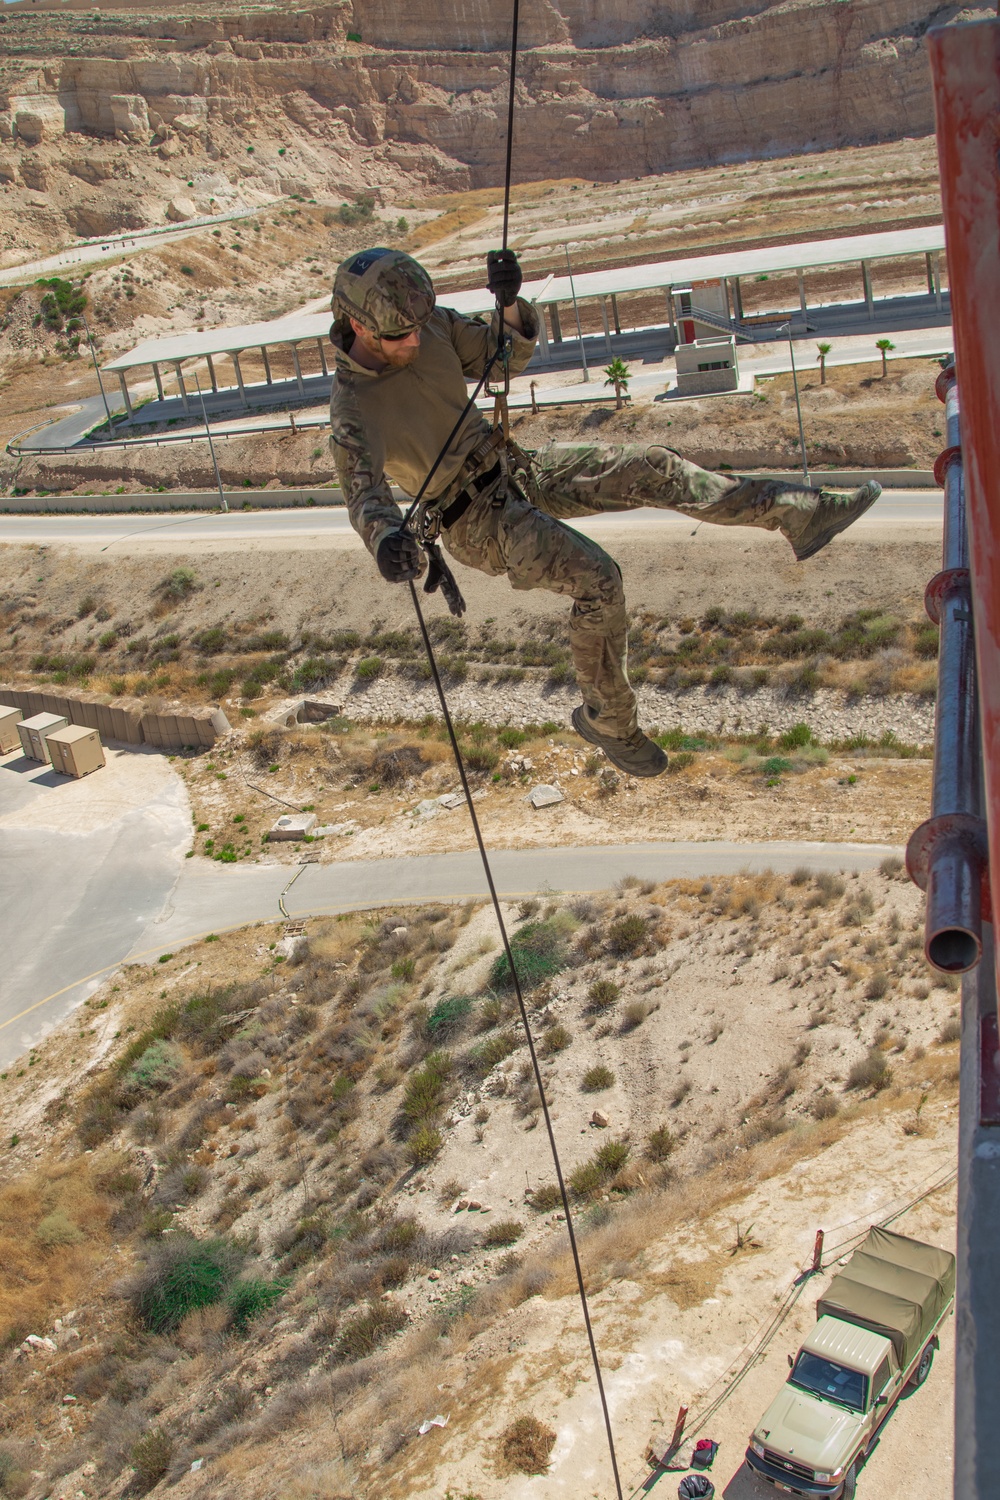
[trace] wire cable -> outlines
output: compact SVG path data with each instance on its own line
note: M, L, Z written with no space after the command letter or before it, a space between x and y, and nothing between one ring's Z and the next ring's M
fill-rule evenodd
M589 1347L602 1409L615 1485L618 1500L623 1500L623 1496L609 1411L591 1319L588 1300L571 1210L534 1039L515 961L474 803L463 758L416 588L411 580L409 586L420 630L469 812L492 903L513 982L522 1026L526 1039L562 1203Z

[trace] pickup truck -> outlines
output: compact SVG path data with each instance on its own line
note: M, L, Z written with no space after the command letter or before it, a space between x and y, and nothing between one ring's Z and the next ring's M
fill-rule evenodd
M745 1456L748 1468L779 1492L801 1496L854 1500L859 1470L905 1387L922 1385L930 1370L941 1324L954 1307L955 1257L950 1253L875 1226L817 1303L817 1325L793 1359L786 1384L755 1427Z

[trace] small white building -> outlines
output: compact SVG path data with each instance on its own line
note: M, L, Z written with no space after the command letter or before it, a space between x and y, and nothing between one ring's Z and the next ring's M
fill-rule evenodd
M676 351L677 384L678 394L693 395L730 392L739 389L739 375L735 337L731 335L699 339L679 346Z

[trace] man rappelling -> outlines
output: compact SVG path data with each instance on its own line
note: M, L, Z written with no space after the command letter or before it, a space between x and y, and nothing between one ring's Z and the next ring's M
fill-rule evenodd
M490 576L505 573L514 589L542 588L571 597L570 643L583 702L572 714L573 726L618 768L635 776L656 776L668 766L666 754L638 726L636 696L627 676L627 614L621 574L616 562L595 542L563 523L566 519L651 506L676 510L703 522L779 530L802 561L812 556L874 504L882 488L872 480L850 494L808 488L781 480L741 479L705 471L662 445L555 444L528 456L468 400L467 379L478 379L500 345L510 374L522 373L532 357L538 332L536 313L519 295L523 278L513 250L488 255L487 282L498 308L489 322L438 306L431 277L417 261L399 250L376 248L350 256L335 273L331 337L336 353L331 405L331 444L350 519L388 582L403 583L420 577L427 549L433 578L460 600L437 546L438 536L452 558ZM411 532L391 494L390 482L420 501Z

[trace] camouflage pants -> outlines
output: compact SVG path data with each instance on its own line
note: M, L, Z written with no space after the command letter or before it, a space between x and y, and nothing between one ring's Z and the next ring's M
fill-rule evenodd
M774 516L757 516L748 504L726 502L736 486L731 478L703 470L662 446L554 444L536 454L534 505L511 493L502 505L495 505L489 489L479 496L454 525L441 534L446 548L459 562L490 575L505 573L515 590L544 589L571 597L570 641L578 683L601 733L627 738L637 729L637 703L627 675L627 616L621 573L615 561L594 541L561 523L565 519L653 506L672 509L718 524L754 524L775 528Z

